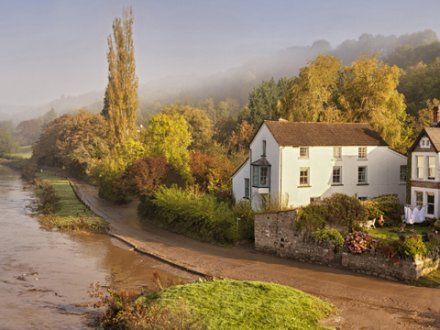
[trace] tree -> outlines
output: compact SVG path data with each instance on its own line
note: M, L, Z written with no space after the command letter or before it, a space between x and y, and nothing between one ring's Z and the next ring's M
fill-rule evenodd
M268 81L264 81L258 86L254 88L251 92L249 96L249 118L243 118L255 127L259 127L264 120L274 120L278 119L278 103L279 95L278 91L277 84L273 78Z
M333 101L334 96L336 92L338 79L342 66L341 61L333 56L318 56L315 60L306 67L301 69L298 78L293 81L290 91L291 92L289 108L285 110L287 119L294 121L340 121L340 113Z
M188 105L174 104L170 104L161 109L162 113L169 115L181 115L186 121L189 126L189 128L193 141L189 149L204 149L211 143L213 134L213 130L212 123L205 111Z
M376 57L367 57L354 62L351 66L344 69L339 92L340 94L338 101L346 121L353 122L367 122L373 127L392 148L405 150L408 136L411 133L405 130L407 118L405 110L404 96L397 91L397 87L399 82L400 72L399 68L395 66L390 67L382 62Z
M169 164L173 166L183 175L189 175L189 153L188 149L191 144L192 139L189 127L186 121L182 116L177 114L169 115L163 113L159 113L151 118L146 128L144 138L148 151L148 155L152 157L157 157L164 156Z
M9 130L5 128L1 127L0 128L0 156L4 154L5 153L11 153L16 147L15 143L11 134Z
M16 128L15 133L16 138L19 144L24 145L30 145L37 141L41 133L43 125L43 120L40 118L35 118L37 119L26 120L19 123Z
M133 34L132 30L133 18L131 10L126 10L123 15L123 19L117 17L113 22L113 36L108 36L108 51L107 55L108 63L108 84L105 92L104 107L101 114L107 119L109 125L111 136L115 143L121 143L132 136L135 131L138 106L138 80L135 73L135 55L133 41Z

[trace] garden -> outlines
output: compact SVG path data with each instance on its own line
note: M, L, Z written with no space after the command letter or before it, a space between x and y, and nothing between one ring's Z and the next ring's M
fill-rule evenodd
M303 246L307 246L312 253L317 250L309 246L315 246L323 248L317 252L320 256L321 263L337 263L352 270L388 278L395 278L407 281L413 281L421 277L424 285L440 287L438 264L440 256L440 220L432 219L416 225L407 225L402 222L403 207L395 195L384 195L365 201L360 201L356 198L341 194L335 194L327 198L309 205L298 210L293 224L293 234L289 237L284 231L284 236L276 243L279 255L296 257ZM310 256L310 261L316 262L316 257ZM304 259L304 252L300 259Z

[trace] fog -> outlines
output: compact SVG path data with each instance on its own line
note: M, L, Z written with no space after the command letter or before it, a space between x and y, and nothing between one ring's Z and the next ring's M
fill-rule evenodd
M73 2L48 0L37 1L25 0L19 2L10 0L0 2L0 105L0 119L25 119L44 113L53 108L60 113L84 107L94 110L100 109L107 76L106 49L106 37L110 34L113 17L120 16L124 6L131 5L135 16L135 40L137 72L140 82L140 102L188 100L197 100L209 97L220 99L231 97L244 104L250 89L264 79L296 75L299 69L320 53L333 53L348 63L362 55L376 53L385 55L400 45L426 43L437 39L436 32L440 30L440 22L437 18L440 5L435 0L411 1L387 1L386 5L378 2L354 3L348 0L318 1L306 5L301 1L204 1L200 0L159 2L155 1L81 0Z

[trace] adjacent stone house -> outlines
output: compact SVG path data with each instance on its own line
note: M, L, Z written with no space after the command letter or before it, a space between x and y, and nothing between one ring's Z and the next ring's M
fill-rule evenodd
M403 203L405 198L406 168L407 158L391 149L381 137L366 124L352 123L324 123L290 122L282 121L265 121L260 127L250 144L248 159L237 169L232 178L233 193L236 200L250 199L254 208L258 208L264 196L286 201L289 206L294 207L306 205L314 200L329 196L334 193L342 193L356 196L361 199L371 198L383 194L397 194Z
M438 121L438 107L434 107L433 112L433 122L431 127L424 128L415 141L409 151L411 156L411 199L410 197L411 206L416 206L420 208L426 207L426 217L431 218L438 218L440 215L439 201L440 195L440 175L439 171L440 149L440 129Z

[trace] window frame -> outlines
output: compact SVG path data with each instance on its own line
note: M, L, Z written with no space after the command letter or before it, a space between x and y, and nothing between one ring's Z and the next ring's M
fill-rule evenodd
M333 166L332 171L332 185L342 185L342 166ZM339 176L339 181L335 181L335 177L338 176ZM339 174L335 174L335 170L339 170Z
M361 160L366 160L367 158L368 150L366 146L359 146L358 149L358 159Z
M265 157L266 157L267 143L267 142L264 138L262 141L262 155L260 156Z
M244 178L244 198L249 199L250 197L250 179L248 178Z
M302 187L306 187L310 186L310 167L301 167L299 170L299 186ZM306 182L302 182L303 177L304 178L306 178ZM306 176L302 175L302 172L305 172L306 174Z
M421 191L415 191L415 201L416 207L421 207L419 208L423 207L423 192ZM420 197L422 198L419 198Z
M428 180L435 180L436 164L436 157L434 156L429 156L427 157L428 169ZM431 174L431 169L434 172L432 173ZM433 160L433 163L430 162ZM432 165L434 166L431 166ZM431 175L432 174L434 175Z
M407 165L400 165L400 169L399 176L400 182L406 182L407 180Z
M253 165L252 172L252 187L261 188L269 188L270 186L270 174L271 176L270 166L263 166ZM265 176L266 180L265 184L262 184L262 179L261 181L262 175L262 169L268 170L267 171Z
M334 146L333 149L333 158L338 160L342 159L342 147L340 146Z
M357 184L359 185L363 185L368 184L368 173L367 166L358 166L358 177ZM363 181L359 180L361 179L360 174L361 176L361 169L364 169L363 177Z
M435 194L430 192L426 192L427 208L427 214L430 215L434 215L435 213ZM430 197L432 197L432 202L429 201ZM432 208L432 212L430 212L430 208Z
M424 156L415 156L416 158L416 178L419 179L424 179Z
M309 147L307 147L301 146L303 147L299 147L299 158L304 159L308 159L309 157ZM302 150L305 150L305 155L302 155Z

